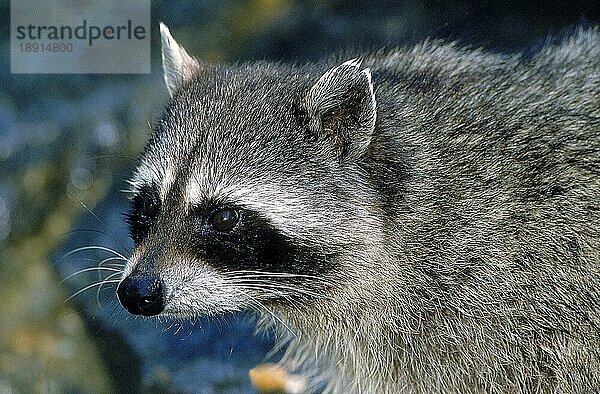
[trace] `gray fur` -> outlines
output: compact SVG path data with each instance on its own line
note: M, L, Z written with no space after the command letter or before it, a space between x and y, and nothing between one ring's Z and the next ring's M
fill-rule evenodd
M434 41L368 56L350 65L329 61L300 67L268 63L202 67L176 88L132 182L134 192L147 183L160 184L165 213L158 217L157 229L137 250L128 265L129 274L152 249L154 273L162 279L168 294L165 315L189 317L238 309L257 309L285 330L293 331L284 364L291 368L312 365L316 381L322 373L331 392L482 393L600 393L600 31L592 29L579 31L558 44L547 45L531 56L491 54ZM212 268L181 246L190 234L184 224L196 202L212 196L226 198L262 213L280 232L301 245L335 257L333 268L306 272L306 283L285 282L285 273L278 273L276 289L242 287L239 274ZM269 303L273 291L286 296L292 304ZM324 130L324 116L340 116L335 128Z

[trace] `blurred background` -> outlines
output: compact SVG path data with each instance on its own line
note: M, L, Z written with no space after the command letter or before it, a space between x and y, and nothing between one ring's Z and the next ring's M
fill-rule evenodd
M108 270L100 276L95 270L68 277L79 270L118 263L108 248L127 257L132 247L122 215L127 209L126 183L167 95L162 83L157 22L164 21L188 52L209 62L236 62L262 59L292 62L311 61L345 48L376 49L413 43L431 36L493 51L512 52L536 48L549 36L560 36L576 26L598 25L600 10L599 0L561 1L419 0L363 2L333 1L253 0L248 1L216 0L152 2L152 74L140 75L22 75L9 73L9 1L1 0L0 117L0 393L101 393L105 392L224 393L254 392L246 371L264 360L273 343L269 334L253 336L253 318L241 314L190 323L133 318L121 309L114 294L117 276L103 286L96 285L115 271Z

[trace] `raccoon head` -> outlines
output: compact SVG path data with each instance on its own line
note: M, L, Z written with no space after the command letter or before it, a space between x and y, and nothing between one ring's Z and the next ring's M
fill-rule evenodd
M132 181L131 209L128 217L135 249L127 264L117 292L121 302L132 314L153 315L161 314L186 318L245 309L283 309L332 299L332 295L351 290L369 262L376 261L382 241L381 214L377 211L376 194L363 165L369 160L369 146L376 127L376 101L369 70L360 68L360 60L349 61L337 66L323 65L296 67L262 63L224 67L204 64L189 56L161 23L164 79L171 98L157 124Z

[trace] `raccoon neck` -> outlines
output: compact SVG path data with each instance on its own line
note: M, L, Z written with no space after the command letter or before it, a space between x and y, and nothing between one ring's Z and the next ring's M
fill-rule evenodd
M393 392L402 378L398 373L399 363L403 358L398 356L398 342L396 337L394 324L388 325L381 323L393 321L392 311L385 311L380 308L365 304L360 307L349 309L340 314L341 310L332 311L328 305L315 305L322 313L321 317L300 316L289 313L284 314L284 318L295 331L289 343L283 362L287 368L314 371L308 378L313 382L316 389L334 393L339 392ZM346 319L338 318L346 314Z

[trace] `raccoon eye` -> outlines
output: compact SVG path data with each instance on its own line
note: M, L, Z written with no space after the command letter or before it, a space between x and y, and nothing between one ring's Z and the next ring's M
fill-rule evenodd
M160 201L156 192L152 190L143 189L133 198L130 212L128 215L127 220L130 225L131 235L133 239L136 243L141 241L146 235L153 223L160 210Z
M150 218L156 216L158 212L159 205L157 200L158 200L157 196L153 193L144 193L141 197L141 208L144 215Z
M238 211L232 208L223 208L216 211L212 213L210 220L212 226L215 230L223 232L232 230L235 227L239 220L239 215Z

